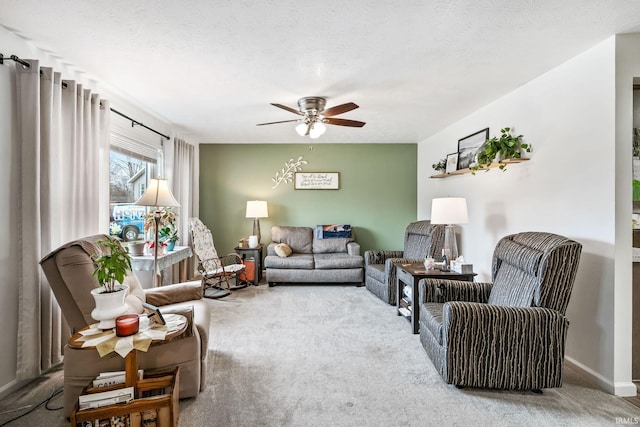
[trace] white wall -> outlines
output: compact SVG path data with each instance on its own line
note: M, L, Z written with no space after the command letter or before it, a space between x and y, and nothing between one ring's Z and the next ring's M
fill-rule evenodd
M16 166L19 162L19 142L16 137L15 114L12 107L15 103L15 84L12 69L17 65L12 61L6 61L0 68L0 153L0 206L7 209L0 217L0 233L9 244L0 245L0 311L2 315L3 329L6 333L0 334L0 346L3 350L0 360L0 397L18 386L15 382L17 345L17 338L11 331L17 331L18 290L16 286L19 271L18 252L11 243L20 241L17 226L20 214L19 205L20 196L19 171ZM102 98L108 98L111 102L111 106L148 126L168 135L172 135L172 127L165 121L146 112L144 108L134 103L106 84L98 82L86 75L42 52L29 43L0 26L1 53L6 57L13 55L27 59L39 59L44 66L51 66L62 73L63 79L74 79L101 94ZM37 264L32 268L40 268Z
M603 388L620 395L636 394L631 381L630 347L631 335L631 123L624 130L625 140L620 139L616 130L616 38L612 37L564 64L499 99L419 144L418 218L430 218L430 200L435 197L460 196L467 197L470 223L460 227L461 252L479 274L478 280L490 280L491 255L498 239L507 234L523 231L545 231L558 233L581 242L583 247L579 269L567 315L571 322L566 349L567 358L583 369ZM475 175L463 175L440 179L429 179L433 172L431 165L448 153L457 151L457 139L489 126L491 137L498 135L501 127L509 126L534 148L529 162L508 166L506 173L495 169ZM623 148L617 149L616 138ZM624 322L616 328L617 320ZM631 85L627 89L631 97Z

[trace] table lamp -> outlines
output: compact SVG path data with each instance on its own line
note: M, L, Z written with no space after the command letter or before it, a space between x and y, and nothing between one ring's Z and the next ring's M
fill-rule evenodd
M468 218L467 207L465 198L457 198L450 197L446 198L434 198L432 201L431 220L431 224L445 224L445 235L443 252L443 256L446 256L447 263L443 267L442 271L449 271L448 267L451 260L455 260L458 256L458 252L455 233L453 226L455 224L463 224L468 222Z
M148 187L145 192L135 203L137 205L155 207L154 218L154 231L155 235L154 244L154 259L153 280L154 286L159 286L158 281L157 261L158 255L158 249L159 225L162 213L161 207L179 207L180 205L173 196L169 187L166 179L158 178L150 179Z
M246 218L254 218L253 227L253 231L252 235L257 236L258 244L259 244L261 239L259 218L268 218L268 210L267 201L262 201L256 200L254 201L247 201L246 210Z

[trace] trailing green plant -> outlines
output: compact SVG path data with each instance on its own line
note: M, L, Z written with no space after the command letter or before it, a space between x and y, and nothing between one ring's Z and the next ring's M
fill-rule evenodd
M476 163L470 167L472 174L481 169L488 168L498 155L503 159L520 159L522 152L531 152L531 148L530 144L522 142L523 135L519 135L515 136L510 133L510 128L506 127L500 130L501 134L499 138L495 137L488 139L478 152ZM506 170L507 163L501 163L499 167L502 171Z
M116 238L107 237L106 239L97 241L98 245L102 246L103 250L100 256L93 255L92 258L96 267L93 274L97 279L100 285L104 287L106 292L114 292L117 284L122 284L128 272L131 271L131 261L128 252L120 243Z
M438 162L432 165L432 167L435 171L444 173L446 170L446 158L439 160Z

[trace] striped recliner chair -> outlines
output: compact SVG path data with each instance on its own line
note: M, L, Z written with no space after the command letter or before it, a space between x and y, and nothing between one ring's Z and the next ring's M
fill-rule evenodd
M421 280L419 284L420 319L419 323L421 343L445 382L459 386L540 391L544 388L561 387L565 343L569 322L565 315L579 262L582 245L565 237L545 232L524 232L503 237L494 250L492 266L492 283L468 282L428 279Z
M404 238L404 249L399 251L387 250L369 250L364 253L365 273L365 288L388 304L396 305L396 264L424 262L425 257L430 256L440 260L444 243L444 225L432 225L429 221L423 220L410 223L406 228Z

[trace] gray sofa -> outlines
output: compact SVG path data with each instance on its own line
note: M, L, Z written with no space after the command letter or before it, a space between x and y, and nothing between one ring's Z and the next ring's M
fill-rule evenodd
M360 245L351 238L316 238L313 227L306 227L274 226L271 231L272 242L267 246L267 255L264 261L267 281L270 287L280 283L353 283L361 287L363 280L363 258L360 254ZM276 251L277 244L285 244L291 248L291 254L285 257L279 256Z

